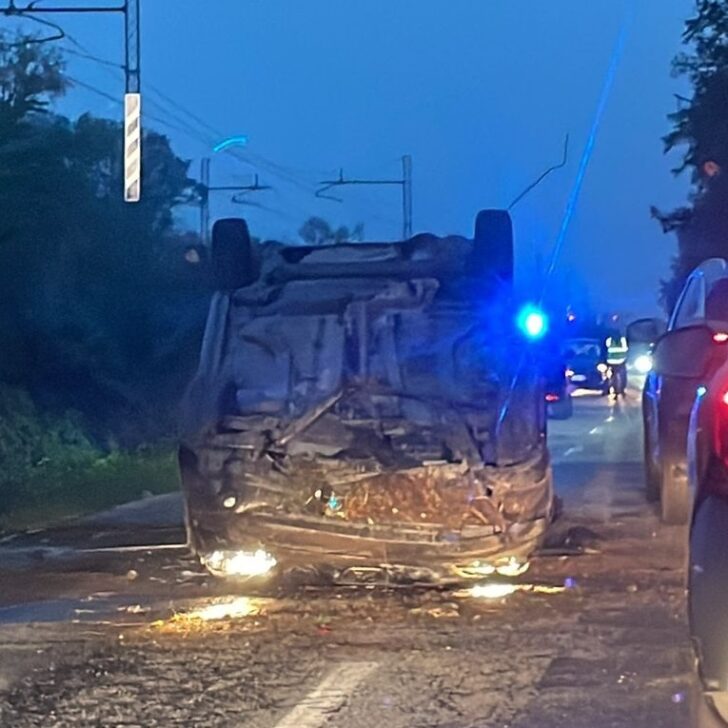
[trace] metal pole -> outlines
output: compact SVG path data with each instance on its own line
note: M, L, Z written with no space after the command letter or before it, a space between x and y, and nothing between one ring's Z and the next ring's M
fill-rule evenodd
M124 0L125 48L125 108L136 108L135 126L132 145L128 130L125 134L125 201L130 202L139 202L141 198L143 131L141 125L140 64L140 0ZM125 128L129 122L125 114Z
M209 239L209 200L210 178L210 158L204 158L201 160L200 173L200 238L203 245L208 245Z
M342 202L341 199L325 194L329 190L336 187L351 185L396 185L402 187L402 207L403 223L402 230L403 240L412 237L412 159L410 155L403 155L402 160L402 179L345 179L343 169L340 170L339 178L334 180L324 180L320 182L320 187L316 192L316 197Z
M125 33L125 73L126 93L140 93L140 0L125 0L124 7Z
M98 7L94 6L68 7L35 7L33 1L22 7L16 5L14 0L8 0L7 6L0 8L0 13L7 15L38 14L77 13L108 13L125 12L125 5L111 6L102 6Z
M15 0L8 0L7 5L0 7L0 15L21 17L25 14L120 13L124 14L125 36L125 52L124 141L124 199L128 202L139 202L141 193L141 148L142 144L140 82L140 0L123 0L123 4L79 7L70 6L36 7L37 0L30 0L22 7L17 5Z
M403 199L403 239L409 239L412 235L412 218L413 214L412 195L412 159L411 155L404 155L402 158L402 165L403 175L402 179Z

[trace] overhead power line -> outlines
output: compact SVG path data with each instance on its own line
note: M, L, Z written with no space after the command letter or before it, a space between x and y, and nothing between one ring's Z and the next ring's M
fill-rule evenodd
M125 34L124 54L125 89L126 93L140 93L141 72L140 35L140 0L123 0L122 4L112 5L74 6L39 6L37 1L18 5L15 0L7 0L7 4L0 8L0 14L24 18L54 28L58 35L40 40L44 42L61 39L67 35L58 24L36 16L50 14L109 14L120 13L124 16Z
M156 113L144 112L144 116L168 129L173 130L212 150L225 135L217 128L155 85L145 82L145 108L156 108ZM316 191L316 182L311 173L282 165L257 153L233 145L220 151L241 164L260 170L312 196ZM64 32L64 38L75 47L64 46L64 52L79 59L94 63L105 69L114 78L124 72L124 65L97 55L70 33ZM121 100L89 83L70 77L76 85L121 106ZM290 214L258 203L252 204L245 199L244 204L249 204L290 220L295 220ZM304 216L310 212L289 199L286 205L297 209ZM411 190L408 201L403 198L403 215L405 206L411 207ZM383 219L375 213L374 218ZM281 191L277 189L276 194L280 195Z
M385 186L396 185L402 188L402 221L403 239L408 239L412 234L412 161L410 155L406 155L401 158L402 166L402 179L345 179L343 169L340 170L338 179L321 181L319 188L316 192L316 197L341 202L340 198L326 194L329 190L339 187L352 185L357 186Z
M154 85L145 83L147 102L150 94L159 98L163 103L151 101L153 105L172 118L174 123L159 121L167 127L178 131L210 148L214 147L225 134ZM227 155L249 166L257 167L273 176L281 179L309 194L313 194L316 186L312 180L303 178L301 173L272 161L261 155L243 150L238 147L230 147L223 150ZM97 63L109 69L123 70L123 65L100 57L94 54L70 34L65 35L79 50L64 47L64 50L77 57ZM173 108L177 113L164 109L164 103ZM182 118L179 114L187 116L193 123ZM145 113L148 118L160 119Z
M73 84L86 90L119 106L123 107L124 103L123 99L105 91L93 85L83 81L73 76L67 75L67 77ZM154 121L166 127L185 134L189 133L187 130L161 117L144 111L145 117ZM150 102L153 106L157 106L154 102Z

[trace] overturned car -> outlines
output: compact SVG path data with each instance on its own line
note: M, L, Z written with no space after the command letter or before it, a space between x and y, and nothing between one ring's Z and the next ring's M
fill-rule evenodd
M185 402L186 431L180 459L190 545L213 574L255 576L300 569L328 575L333 581L458 580L521 567L539 543L553 514L553 491L546 437L544 382L537 351L516 328L511 221L505 210L480 212L473 239L422 234L398 243L362 243L312 247L252 243L244 220L219 220L213 229L212 260L217 289L211 303L198 369Z

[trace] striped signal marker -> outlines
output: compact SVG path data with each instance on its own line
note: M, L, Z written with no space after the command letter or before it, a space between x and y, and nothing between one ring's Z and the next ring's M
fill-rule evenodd
M126 202L139 202L141 194L141 120L140 116L141 106L141 97L139 93L127 93L124 97L124 198Z

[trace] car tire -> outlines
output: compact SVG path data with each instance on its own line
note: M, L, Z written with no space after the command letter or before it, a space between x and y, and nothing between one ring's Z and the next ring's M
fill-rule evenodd
M686 479L677 474L677 465L670 459L665 459L660 465L660 514L662 522L669 525L683 525L688 522L690 511L690 494Z
M646 421L643 428L644 448L645 494L647 502L656 502L660 500L660 473L655 461L654 452L650 441L648 425Z
M259 262L256 258L254 245L249 234L247 223L242 218L224 218L216 221L213 226L211 252L213 277L216 290L226 291L241 288L251 284L259 277Z
M716 548L716 544L722 544L728 523L728 503L720 496L708 495L698 505L692 521L688 553L688 621L690 633L699 663L699 670L704 687L715 689L724 681L728 659L726 648L728 644L728 614L724 608L726 576L728 572L728 553L721 547Z
M489 271L505 282L512 283L514 275L514 254L513 231L511 216L507 210L497 209L480 210L476 218L474 233L474 246L471 263L477 271Z

